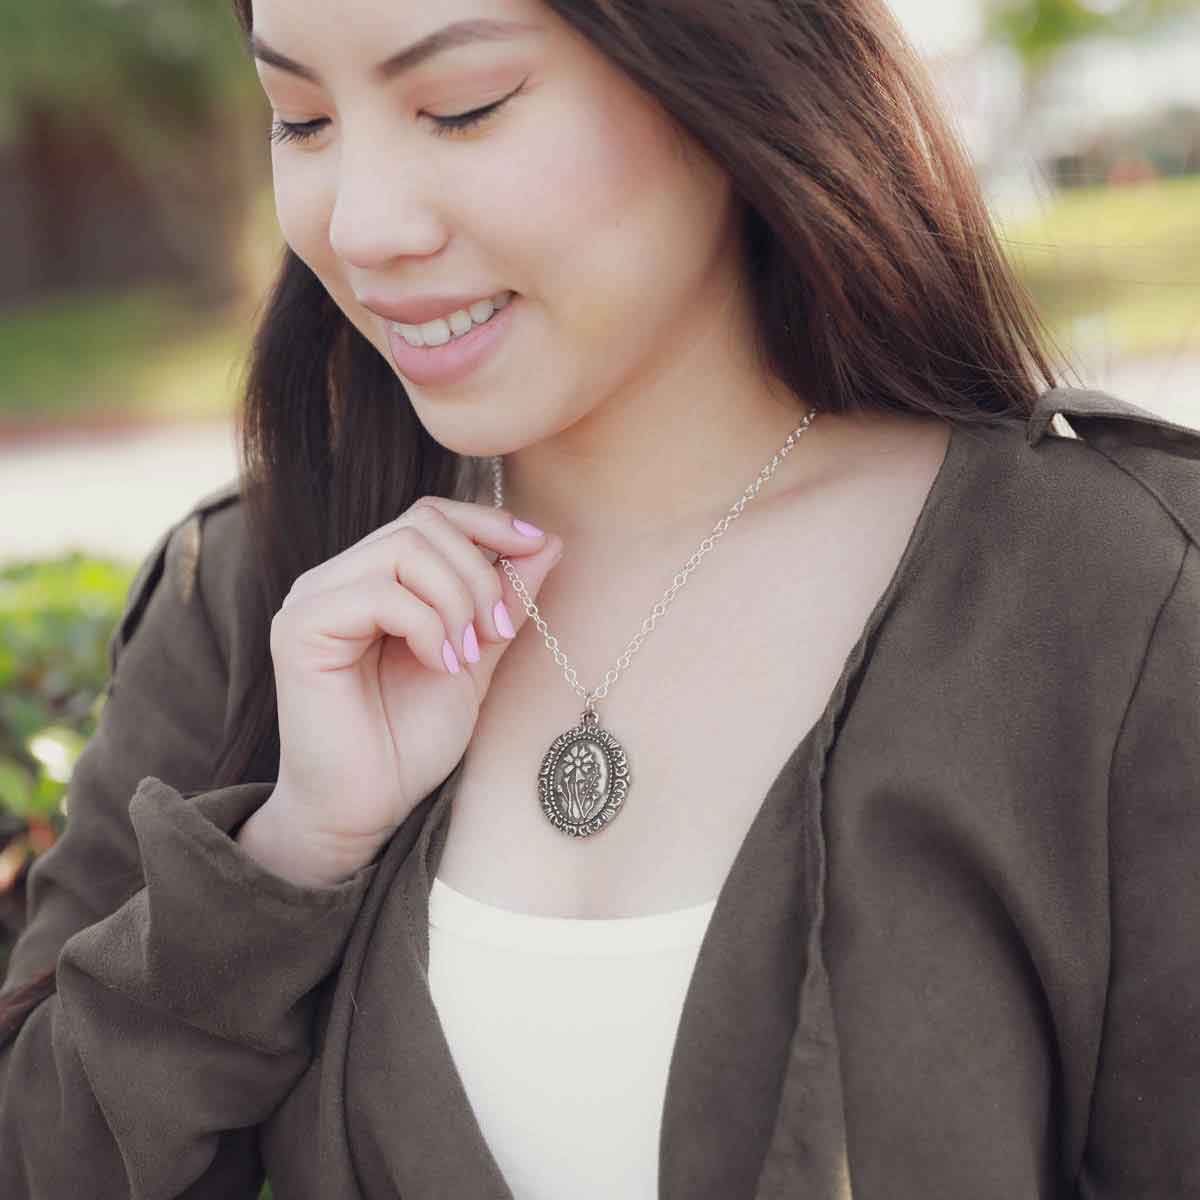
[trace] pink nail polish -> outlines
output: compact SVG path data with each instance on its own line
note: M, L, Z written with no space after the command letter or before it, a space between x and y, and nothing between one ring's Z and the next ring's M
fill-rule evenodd
M442 653L443 659L448 671L452 674L456 674L461 670L457 657L449 640L444 640Z
M516 636L511 617L502 599L496 603L493 613L496 626L502 636L511 639Z
M463 645L465 657L469 663L476 663L480 661L480 653L476 634L472 623L468 622L463 635Z
M519 532L526 536L533 537L539 537L543 535L543 531L536 526L517 518L513 518L513 527Z

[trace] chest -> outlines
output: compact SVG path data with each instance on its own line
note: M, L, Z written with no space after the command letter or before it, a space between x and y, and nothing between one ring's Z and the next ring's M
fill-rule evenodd
M498 665L464 761L436 874L454 889L499 907L547 916L596 918L645 915L696 905L716 897L769 788L808 731L822 715L849 655L899 563L940 462L944 442L817 496L786 498L752 523L740 517L692 574L597 705L601 725L622 745L631 777L624 804L608 825L588 837L571 837L551 825L539 803L538 772L552 740L578 722L583 706L532 620ZM621 656L691 550L625 573L596 569L550 574L538 598L538 608L585 689L596 687Z

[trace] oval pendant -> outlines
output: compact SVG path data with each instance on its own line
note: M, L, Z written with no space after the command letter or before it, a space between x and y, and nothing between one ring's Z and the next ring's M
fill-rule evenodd
M545 815L560 830L572 836L587 836L606 826L622 807L631 783L631 778L624 747L601 725L595 711L585 710L579 724L557 736L544 756L538 777L539 798Z

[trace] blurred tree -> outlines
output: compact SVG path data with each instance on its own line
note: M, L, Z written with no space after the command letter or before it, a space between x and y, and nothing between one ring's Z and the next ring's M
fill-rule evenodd
M71 110L86 108L102 97L115 123L156 137L164 119L196 120L208 113L214 96L239 87L243 73L235 20L225 6L186 0L37 0L2 0L4 36L0 44L0 98L10 110L33 104L54 105Z
M996 146L1007 147L1025 144L1028 128L1036 121L1050 85L1052 73L1065 51L1087 38L1104 37L1136 38L1156 31L1172 18L1197 10L1198 0L985 0L984 36L992 42L1009 46L1016 52L1025 74L1021 105L1003 135L995 139Z
M223 295L233 286L228 242L241 215L257 163L248 136L262 124L253 104L258 89L229 5L194 0L0 0L0 147L9 184L0 197L0 215L17 214L17 228L4 221L0 238L28 237L7 261L25 263L28 285L34 290L92 283L87 266L97 258L79 240L104 232L94 227L124 217L133 227L111 266L119 273L121 249L126 251L131 275L151 273L169 263L202 291ZM146 240L162 242L158 255L147 253Z
M1018 53L1032 76L1043 73L1064 48L1084 38L1100 35L1130 37L1150 31L1177 13L1196 10L1196 0L988 0L986 27L990 37L1012 46Z

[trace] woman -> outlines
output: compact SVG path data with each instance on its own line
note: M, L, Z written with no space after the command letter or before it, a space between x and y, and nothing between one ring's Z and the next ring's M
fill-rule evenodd
M1102 394L1055 388L1035 314L1003 261L971 171L889 13L877 0L657 4L460 0L443 5L245 0L237 7L271 106L276 207L289 250L255 345L244 410L244 476L169 528L143 565L110 648L111 684L100 727L72 777L68 831L30 877L30 923L12 959L0 1127L5 1196L252 1197L267 1174L277 1197L1179 1197L1200 1188L1197 907L1200 594L1198 435Z

